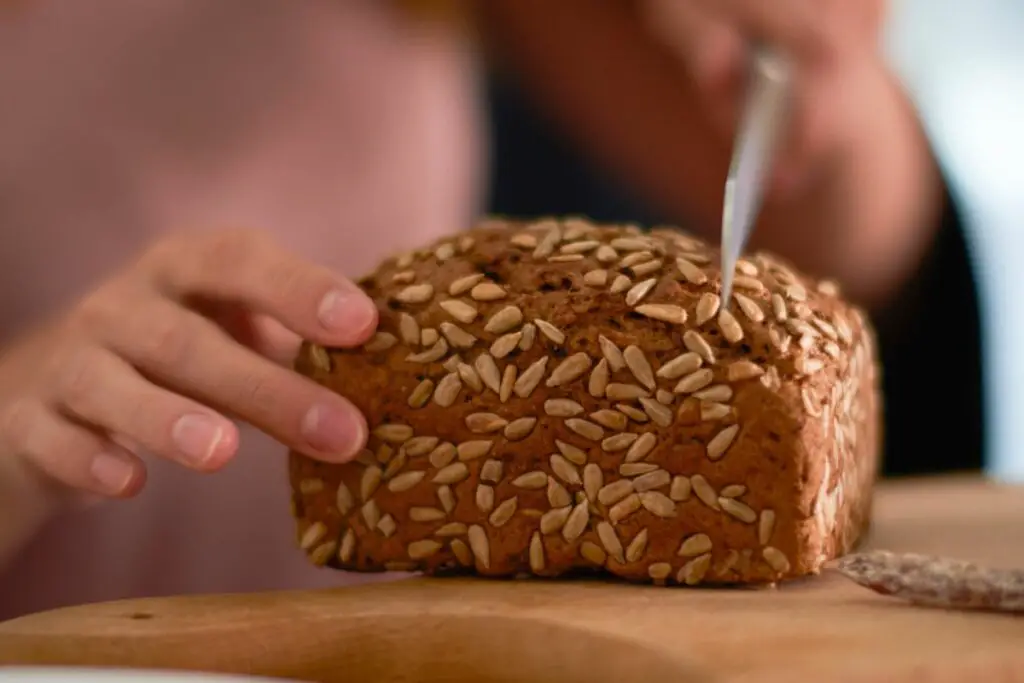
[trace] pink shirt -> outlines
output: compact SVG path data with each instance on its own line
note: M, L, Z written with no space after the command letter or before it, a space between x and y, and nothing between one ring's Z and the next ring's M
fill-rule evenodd
M409 25L379 0L89 0L85 2L34 0L24 9L0 14L0 343L6 342L36 317L68 303L155 238L168 231L243 225L267 229L287 246L356 277L389 252L465 225L475 212L484 161L472 55L447 28ZM241 456L220 474L203 476L151 458L149 487L135 500L106 504L53 520L0 571L0 618L68 604L149 595L318 587L359 580L339 572L313 568L296 547L289 513L284 448L250 429L243 429Z

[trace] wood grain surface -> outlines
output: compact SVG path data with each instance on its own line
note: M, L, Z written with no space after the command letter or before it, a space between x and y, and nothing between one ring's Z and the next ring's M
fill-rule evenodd
M148 599L84 606L34 615L0 624L0 664L134 666L244 673L311 681L358 683L423 682L581 683L865 681L877 682L1024 681L1024 618L998 614L953 612L917 607L873 594L831 572L774 589L699 589L647 587L595 581L506 581L455 579L418 579L327 591ZM1024 491L965 477L884 485L878 494L876 524L868 547L954 556L1002 567L1024 567Z

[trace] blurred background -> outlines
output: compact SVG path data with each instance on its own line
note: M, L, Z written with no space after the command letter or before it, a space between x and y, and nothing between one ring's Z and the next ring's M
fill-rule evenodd
M913 426L890 439L887 473L896 475L979 468L1005 480L1024 481L1024 319L1024 276L1018 268L1024 256L1024 125L1024 4L1018 0L892 0L885 39L888 56L915 101L965 223L962 227L980 310L980 364L969 358L954 358L942 340L933 336L934 325L955 326L958 316L970 316L970 310L958 310L971 296L950 292L948 318L925 321L919 334L907 342L896 363L920 363L933 368L934 388L920 384L908 391L901 381L898 391L921 393L890 400L889 421ZM536 112L509 76L490 74L489 93L494 151L488 208L494 212L521 215L579 212L602 220L656 222L664 218L588 161ZM939 394L933 415L917 415L914 405L934 390ZM950 277L949 287L964 289L972 284L961 275ZM936 432L935 437L923 438L920 428ZM903 369L889 365L886 372L897 375Z

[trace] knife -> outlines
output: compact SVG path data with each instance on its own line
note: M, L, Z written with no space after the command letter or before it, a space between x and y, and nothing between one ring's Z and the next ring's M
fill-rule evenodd
M745 246L759 212L764 190L787 114L792 76L790 67L780 54L765 48L757 48L753 54L751 78L745 106L735 140L733 154L725 186L721 243L722 306L727 306L731 296L735 266Z

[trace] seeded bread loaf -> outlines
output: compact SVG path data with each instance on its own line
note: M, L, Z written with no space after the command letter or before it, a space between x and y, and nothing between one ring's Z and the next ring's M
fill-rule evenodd
M717 250L676 230L592 225L584 220L546 220L528 223L492 220L423 249L388 260L360 283L381 309L378 333L360 350L334 350L305 344L295 369L352 400L365 414L372 430L367 449L350 465L328 465L292 453L290 471L300 546L315 564L358 571L410 570L434 573L457 568L491 576L554 575L601 569L623 578L660 583L764 583L814 573L826 562L850 550L866 530L880 450L880 400L872 331L861 312L842 301L833 283L811 281L772 256L760 253L738 263L733 302L721 303Z

